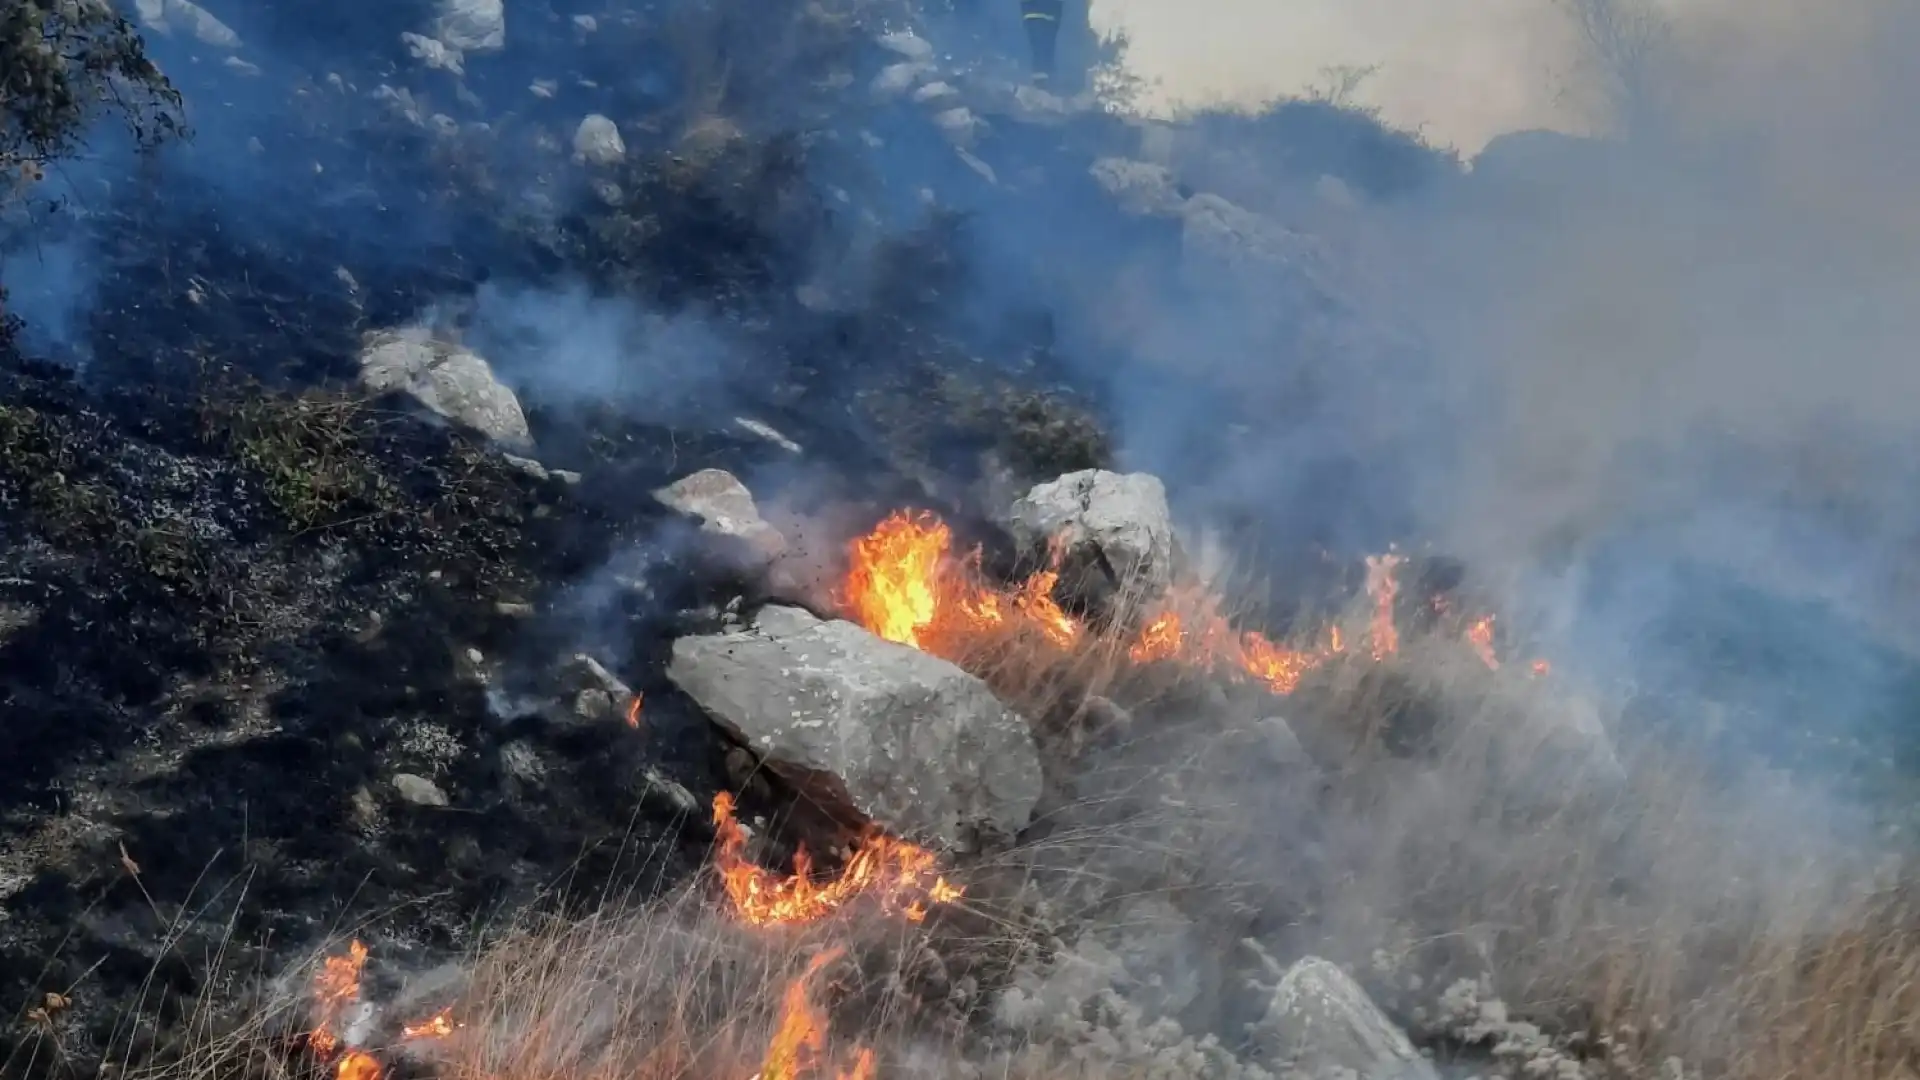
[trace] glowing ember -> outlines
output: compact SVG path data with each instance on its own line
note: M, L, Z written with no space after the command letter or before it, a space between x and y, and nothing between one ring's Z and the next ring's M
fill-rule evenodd
M1471 624L1467 631L1467 640L1484 664L1491 670L1498 670L1500 666L1494 647L1494 628L1495 616L1487 615Z
M359 998L361 977L368 957L367 947L357 939L350 943L346 954L326 958L315 979L312 991L314 1002L314 1026L308 1036L308 1043L316 1053L328 1057L340 1047L340 1033L337 1029L344 1011Z
M1536 677L1542 677L1550 674L1551 666L1549 662L1543 659L1538 659L1533 661L1530 667L1531 673Z
M763 1060L762 1067L752 1080L798 1080L815 1069L824 1055L828 1019L824 1011L812 998L811 985L825 967L843 955L844 950L836 947L813 956L804 972L792 980L783 991L780 1018ZM852 1071L834 1073L839 1080L870 1080L874 1074L874 1055L870 1049L860 1048Z
M628 705L625 712L625 720L628 727L636 729L640 728L644 699L644 693L636 693Z
M928 911L927 903L954 903L964 892L939 875L936 855L911 843L876 833L866 836L838 876L818 884L811 877L812 861L805 849L796 852L792 876L779 875L753 864L744 855L748 835L734 815L734 799L725 791L714 797L714 822L720 838L715 860L726 892L740 916L752 925L794 925L822 919L862 896L872 896L885 911L900 911L909 921L922 922Z

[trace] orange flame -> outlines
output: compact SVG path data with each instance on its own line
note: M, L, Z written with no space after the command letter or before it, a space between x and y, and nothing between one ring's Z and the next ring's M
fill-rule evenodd
M783 992L780 1018L763 1059L763 1065L753 1080L798 1080L816 1067L824 1053L828 1022L825 1012L812 998L811 985L825 967L843 955L844 949L835 947L815 955L801 974L789 982ZM863 1047L858 1050L852 1071L835 1071L836 1080L872 1080L875 1064L873 1051Z
M795 853L793 874L785 877L757 866L745 857L746 831L734 815L734 797L723 791L714 798L713 819L720 838L715 860L725 890L741 918L753 925L794 925L820 920L866 894L876 898L884 911L899 911L913 923L925 920L929 903L952 904L965 892L939 875L936 855L926 849L877 832L867 835L838 876L819 884L812 879L812 859L803 847Z
M1498 670L1500 665L1494 646L1494 631L1495 615L1486 615L1469 626L1466 634L1468 642L1485 665L1491 670Z
M951 529L930 512L895 512L850 546L850 565L841 600L851 617L878 636L958 661L987 632L1029 629L1048 645L1069 650L1084 638L1086 628L1053 599L1063 551L1054 544L1050 567L1009 588L999 588L982 579L978 549L963 558L953 555ZM1221 598L1195 587L1177 587L1131 642L1126 654L1133 663L1167 662L1258 681L1280 696L1294 692L1306 675L1348 651L1339 627L1328 627L1326 644L1302 650L1286 646L1256 632L1236 632L1221 610ZM1397 653L1401 645L1395 614L1405 556L1391 552L1366 557L1365 590L1372 604L1367 631L1370 655L1379 662ZM1501 667L1493 643L1493 616L1486 616L1468 628L1468 642L1491 670ZM1430 601L1437 614L1450 610L1450 601L1441 593ZM1545 662L1535 662L1533 672L1545 674Z
M410 1039L438 1039L450 1036L460 1026L452 1019L451 1008L442 1010L420 1023L403 1025L402 1030L403 1037Z
M950 529L931 514L896 512L854 543L846 592L860 623L882 638L918 648L925 647L920 634L932 626L940 611L940 588L952 540Z
M1390 552L1386 554L1366 557L1366 592L1374 602L1374 610L1370 625L1370 633L1373 655L1376 660L1382 660L1398 651L1399 640L1395 618L1395 605L1399 588L1396 572L1405 561L1403 557Z
M345 955L327 957L315 978L312 993L314 1001L314 1026L308 1036L308 1043L314 1051L324 1056L331 1054L340 1047L340 1034L336 1029L346 1008L359 998L361 977L368 957L367 947L358 940L352 940Z
M634 694L625 711L625 723L631 728L636 729L640 728L644 699L644 692Z
M336 1067L336 1080L379 1080L381 1069L379 1062L371 1054L354 1049L343 1056Z
M870 1048L861 1047L857 1052L855 1064L851 1070L842 1071L837 1074L837 1080L872 1080L876 1074L876 1061L874 1053Z

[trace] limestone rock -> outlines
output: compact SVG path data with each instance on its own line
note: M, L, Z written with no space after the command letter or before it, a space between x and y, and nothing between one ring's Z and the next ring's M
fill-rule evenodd
M400 773L392 777L392 785L401 799L414 805L430 807L445 807L449 805L449 800L446 794L429 779L414 774Z
M1265 1017L1254 1025L1255 1038L1273 1055L1307 1076L1342 1076L1341 1069L1363 1080L1439 1080L1433 1066L1417 1052L1404 1032L1380 1011L1363 989L1338 966L1323 958L1308 956L1290 965L1273 991Z
M768 767L823 806L849 820L868 819L893 832L956 849L969 849L985 836L1014 834L1026 826L1043 787L1039 759L1027 722L1001 705L984 683L944 660L882 639L847 621L825 621L797 608L767 607L742 631L680 639L674 643L667 675L725 729L759 755Z
M1174 532L1164 486L1158 478L1146 473L1118 474L1103 470L1083 470L1034 487L1010 509L1010 527L1017 541L1032 554L1054 550L1061 556L1063 577L1096 600L1122 589L1139 598L1157 597L1171 585L1174 567Z
M728 568L744 572L761 572L788 549L786 539L777 529L763 520L750 491L733 475L717 468L698 471L652 493L654 498L669 508L700 521L702 535L713 542L712 554Z
M609 117L595 113L582 118L573 137L573 149L577 160L596 166L611 166L623 160L627 149L617 126Z
M360 356L359 382L373 393L404 393L437 415L478 432L509 448L524 449L531 445L531 435L522 407L512 390L498 380L486 360L470 350L431 339L422 332L379 333L371 336Z

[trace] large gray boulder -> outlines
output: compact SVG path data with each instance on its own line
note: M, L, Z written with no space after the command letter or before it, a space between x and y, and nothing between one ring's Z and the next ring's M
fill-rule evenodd
M469 350L440 341L419 330L370 334L360 356L359 382L372 393L403 393L443 418L479 432L507 448L524 449L531 445L530 431L522 408L513 391L497 379L487 361Z
M1352 1075L1361 1080L1439 1080L1433 1065L1419 1054L1403 1031L1381 1012L1362 988L1335 963L1310 955L1289 966L1273 990L1265 1016L1252 1026L1255 1039L1272 1059L1287 1063L1298 1072L1312 1077Z
M1017 541L1031 553L1059 554L1064 578L1095 602L1119 589L1140 600L1160 596L1171 584L1174 571L1174 531L1164 485L1157 477L1145 473L1119 474L1103 470L1082 470L1036 486L1011 506L1009 526Z
M1028 824L1043 785L1038 755L1027 722L1001 705L984 683L944 660L873 635L850 622L822 620L797 608L767 607L743 631L677 639L666 675L719 724L764 759L769 768L830 811L849 821L871 820L889 831L952 849L973 849L985 837L1014 835Z

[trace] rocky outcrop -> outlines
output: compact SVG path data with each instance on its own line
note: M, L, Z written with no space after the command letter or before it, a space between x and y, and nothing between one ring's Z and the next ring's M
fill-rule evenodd
M988 835L1011 835L1026 827L1043 785L1038 755L1026 721L1006 709L982 682L946 661L903 645L887 642L846 621L822 620L796 608L768 607L740 632L682 638L674 643L667 675L720 725L765 760L768 767L828 810L850 820L870 820L891 831L964 851Z
M1289 1064L1296 1072L1313 1077L1348 1075L1364 1080L1439 1080L1433 1066L1417 1052L1405 1033L1380 1011L1363 989L1335 963L1309 955L1288 967L1273 990L1265 1016L1253 1025L1252 1034L1271 1059Z
M1162 594L1171 585L1174 567L1174 531L1164 486L1158 478L1146 473L1119 474L1102 470L1083 470L1034 487L1011 507L1009 526L1017 541L1031 553L1058 557L1064 579L1097 603L1123 590L1133 597L1150 598Z
M481 433L505 447L525 449L531 445L531 434L522 408L513 391L498 380L487 360L469 350L432 339L422 332L377 333L369 338L359 358L361 386L376 394L399 393L407 395L438 416Z

